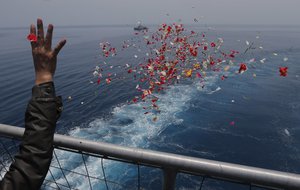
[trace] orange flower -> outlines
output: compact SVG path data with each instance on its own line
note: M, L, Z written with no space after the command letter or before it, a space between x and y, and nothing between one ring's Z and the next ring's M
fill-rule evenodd
M185 70L185 76L187 77L191 77L192 73L192 69L187 69L189 70Z

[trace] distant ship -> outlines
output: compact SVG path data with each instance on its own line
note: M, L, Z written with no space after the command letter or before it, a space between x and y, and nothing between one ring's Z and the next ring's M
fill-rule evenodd
M134 27L134 30L139 31L148 30L148 28L147 27L140 24L138 26Z

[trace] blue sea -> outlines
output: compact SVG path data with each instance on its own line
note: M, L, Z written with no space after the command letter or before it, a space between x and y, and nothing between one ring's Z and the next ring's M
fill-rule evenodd
M222 81L219 73L211 74L206 79L204 89L200 82L196 80L175 84L163 93L158 94L161 113L157 115L157 121L153 121L153 116L144 114L143 103L127 104L137 93L135 89L136 83L130 78L114 81L109 85L102 83L98 86L93 74L95 66L103 63L99 42L109 42L118 48L125 41L133 38L133 26L89 26L57 27L54 31L54 44L62 38L67 38L67 43L59 55L55 80L57 95L63 96L64 111L57 125L57 133L102 142L161 151L196 157L203 158L296 173L300 173L300 27L292 26L202 26L186 26L187 29L206 33L208 38L215 39L221 37L224 41L225 48L245 51L246 41L253 42L257 48L238 57L241 62L246 62L255 57L256 61L244 74L226 73L229 77ZM31 96L31 89L34 83L34 72L30 45L26 39L29 28L0 28L0 35L0 123L23 127L26 105ZM137 169L133 166L107 161L104 163L107 179L125 185L123 187L109 183L110 189L136 189ZM106 60L110 65L138 64L143 62L144 49L130 48L114 57ZM141 184L144 189L160 189L162 182L162 172L144 167L141 171ZM84 166L80 155L56 151L63 166L78 172L84 172ZM176 189L198 189L202 178L179 174ZM249 189L249 186L221 182L208 179L204 182L203 189ZM98 158L86 157L87 167L92 175L102 176L101 162ZM89 185L87 179L74 176L70 173L65 173L71 186L78 189L88 189ZM279 73L279 67L288 66L288 76L282 77ZM52 172L57 181L63 183L63 178L60 172L53 169ZM105 189L104 183L92 181L93 189ZM152 26L149 31L155 31L157 26ZM112 68L109 72L120 72ZM265 64L258 61L265 58Z

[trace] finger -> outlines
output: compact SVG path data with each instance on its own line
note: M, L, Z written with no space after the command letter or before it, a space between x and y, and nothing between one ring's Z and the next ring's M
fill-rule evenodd
M61 40L55 48L53 52L56 57L60 51L66 43L66 42L65 38L64 40Z
M43 44L44 40L44 34L43 25L43 21L39 18L38 17L37 22L38 33L38 37L37 40L38 38L38 43L39 45Z
M30 29L30 33L36 35L36 28L34 24L31 24Z
M36 28L34 24L31 24L30 29L30 34L32 34L36 35ZM37 45L35 41L31 41L31 46L33 50Z
M54 25L50 24L49 23L48 28L45 41L45 48L50 50L51 49L52 41L53 27L53 26Z

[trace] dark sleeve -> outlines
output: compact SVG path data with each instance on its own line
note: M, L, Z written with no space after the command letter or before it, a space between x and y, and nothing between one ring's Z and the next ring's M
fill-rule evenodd
M56 122L59 117L62 110L62 106L61 97L55 97L55 90L53 82L49 82L36 86L34 86L32 90L32 99L29 101L25 115L25 130L22 142L20 145L19 152L15 157L8 171L4 177L0 185L0 190L39 190L44 180L51 162L53 151L53 138L56 126Z

